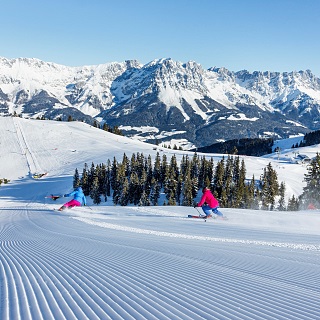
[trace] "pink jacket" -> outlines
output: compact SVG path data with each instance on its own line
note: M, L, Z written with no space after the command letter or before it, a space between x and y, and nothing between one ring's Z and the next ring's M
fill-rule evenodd
M207 189L203 194L201 199L197 206L200 207L205 203L211 208L215 208L219 206L219 202L218 201L213 195L209 189Z

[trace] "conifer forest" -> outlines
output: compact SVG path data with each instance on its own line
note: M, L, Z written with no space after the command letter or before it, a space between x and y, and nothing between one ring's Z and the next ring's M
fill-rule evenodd
M91 196L95 205L112 198L113 204L123 206L130 205L148 206L167 205L194 206L200 190L205 186L209 187L220 203L220 207L274 210L298 210L299 201L295 198L291 199L286 207L285 200L285 182L279 183L277 175L270 162L264 169L260 177L251 176L250 180L246 178L246 168L244 160L237 156L225 156L215 164L212 158L207 159L203 156L198 156L196 152L192 157L184 154L179 165L175 154L169 158L164 153L161 157L157 152L155 159L138 152L130 157L124 154L121 162L108 159L106 163L88 165L84 164L81 177L79 171L75 169L73 184L74 187L81 185L86 196Z

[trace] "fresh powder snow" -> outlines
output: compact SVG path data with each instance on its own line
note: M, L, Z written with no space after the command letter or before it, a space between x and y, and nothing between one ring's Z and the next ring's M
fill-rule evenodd
M63 212L56 211L67 199L61 198L54 202L46 196L71 192L75 167L81 174L84 163L104 163L115 156L121 162L124 152L129 158L132 153L141 152L154 158L157 152L169 156L176 154L178 160L191 152L166 149L112 134L79 122L59 122L0 117L0 178L11 179L9 183L0 186L0 319L180 319L320 319L319 303L320 299L320 211L276 212L220 208L229 220L207 219L187 219L188 214L198 214L193 207L171 206L142 207L134 206L114 206L111 198L97 206L88 198L89 206L71 209ZM254 173L256 179L270 161L278 173L279 181L285 181L287 189L286 199L302 192L307 165L290 161L296 151L282 145L282 152L259 158L244 156L249 180ZM301 153L313 158L319 150L318 145L299 149ZM32 179L34 173L47 173L41 179ZM210 154L216 163L224 155Z

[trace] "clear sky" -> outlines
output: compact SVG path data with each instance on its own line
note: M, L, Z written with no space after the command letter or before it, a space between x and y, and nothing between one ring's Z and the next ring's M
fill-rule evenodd
M192 60L200 64L205 68L214 67L225 67L232 71L246 70L253 71L296 71L309 69L320 78L320 0L111 0L0 0L0 56L8 58L28 57L70 66L92 65L134 59L144 64L158 58L171 58L178 61L185 62Z

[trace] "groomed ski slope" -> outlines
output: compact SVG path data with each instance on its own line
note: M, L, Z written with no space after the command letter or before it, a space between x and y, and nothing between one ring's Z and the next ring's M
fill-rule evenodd
M0 319L8 320L15 319L320 319L319 303L320 299L320 211L286 212L273 212L227 209L222 209L229 221L188 219L186 215L197 213L193 207L115 207L110 200L104 205L77 208L63 212L53 211L67 199L60 199L55 202L44 197L51 193L64 193L70 190L74 168L83 166L84 161L102 162L113 154L119 157L125 152L130 156L132 152L143 151L145 155L154 152L150 146L107 134L81 124L54 123L7 118L6 126L0 122L0 135L6 142L6 154L0 153L0 176L12 179L11 184L0 186ZM291 175L301 184L301 174L305 168L298 165L292 165ZM40 180L32 179L31 174L35 171L45 171L49 174ZM265 160L259 158L254 168L254 158L249 158L252 163L250 170L257 170ZM77 146L71 144L76 135L82 138ZM36 139L40 134L46 136L50 133L52 139ZM298 185L291 184L290 190L299 189ZM279 168L288 164L282 162Z

